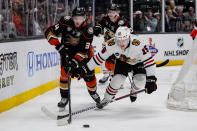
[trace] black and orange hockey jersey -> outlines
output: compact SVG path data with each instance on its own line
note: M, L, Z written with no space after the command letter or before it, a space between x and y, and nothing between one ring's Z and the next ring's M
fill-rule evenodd
M68 51L70 57L73 57L78 53L86 55L90 55L90 51L93 38L93 29L90 25L89 26L85 20L79 28L76 28L72 19L68 16L61 18L58 23L52 26L51 26L46 30L45 35L46 38L51 45L55 45L56 46L60 43L58 39L58 37L61 33L61 44L65 44L69 51L69 53Z
M114 35L116 31L119 26L125 26L130 27L128 20L126 18L119 16L117 16L117 18L116 22L112 22L109 17L110 16L106 16L102 18L102 20L97 23L96 26L100 26L98 27L102 28L102 31L105 27L106 31L104 35L104 38L105 42L114 37Z

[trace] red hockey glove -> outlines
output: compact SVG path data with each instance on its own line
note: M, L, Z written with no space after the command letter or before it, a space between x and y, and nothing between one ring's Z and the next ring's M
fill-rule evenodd
M197 27L195 27L191 33L190 35L193 39L194 40L197 34Z

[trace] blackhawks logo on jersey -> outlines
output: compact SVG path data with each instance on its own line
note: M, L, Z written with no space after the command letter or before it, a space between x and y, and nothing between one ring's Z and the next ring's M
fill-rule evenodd
M136 46L140 45L141 42L139 40L135 39L132 41L132 44Z
M132 63L136 61L135 57L134 59L132 59L131 58L124 56L126 55L121 55L119 59L122 61L130 63Z
M115 44L115 42L112 38L112 40L107 41L108 46L111 46Z

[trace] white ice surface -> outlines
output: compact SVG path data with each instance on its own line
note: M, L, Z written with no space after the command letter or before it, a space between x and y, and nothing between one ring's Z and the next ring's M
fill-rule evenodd
M166 108L166 102L167 96L172 84L175 80L181 67L165 67L161 68L157 68L158 86L158 90L150 95L143 93L139 94L136 102L132 104L128 98L124 99L117 102L112 103L106 107L102 110L92 110L78 115L74 117L71 125L59 127L56 125L56 121L49 118L42 113L40 109L42 105L45 105L53 112L57 113L57 109L56 105L60 98L58 88L46 93L10 110L0 114L0 131L197 131L197 112L186 112L180 111L170 110ZM85 84L82 80L78 81L73 79L72 84L72 110L75 111L81 109L90 105L93 101L88 94ZM129 93L129 82L124 83L125 89L120 90L117 96ZM102 98L107 84L103 85L98 85L98 92ZM89 124L91 128L85 128L81 127L85 124ZM99 74L97 76L97 80L103 75Z

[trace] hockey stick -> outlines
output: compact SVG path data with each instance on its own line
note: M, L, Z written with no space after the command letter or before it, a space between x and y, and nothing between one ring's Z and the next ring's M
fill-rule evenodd
M71 113L72 115L71 104L71 94L70 96L71 92L70 85L71 85L70 72L70 67L68 67L67 78L68 76L68 93L69 91L68 95L69 107L69 119L67 121L69 125L72 121L72 117Z
M156 63L156 67L160 67L164 66L169 63L169 59L165 60L164 62L157 64Z
M69 124L71 124L72 120L72 116L71 101L71 94L70 96L71 92L70 86L71 84L70 71L71 69L70 64L69 66L65 66L64 68L66 72L67 69L67 73L68 85L68 93L69 91L68 95L69 107L69 115L68 113L69 117L67 121L64 121ZM69 56L66 52L66 58L65 58L67 65L69 62Z
M48 110L44 105L41 109L44 113L45 114L49 117L54 120L59 120L64 118L69 117L69 114L63 115L57 115ZM112 100L110 103L121 100L122 99L130 96L136 94L140 93L145 91L145 89L143 89L141 90L127 94L125 95ZM72 116L85 112L96 108L96 105L91 105L93 106L90 106L86 108L78 110L79 111L72 112L71 116L72 114Z

